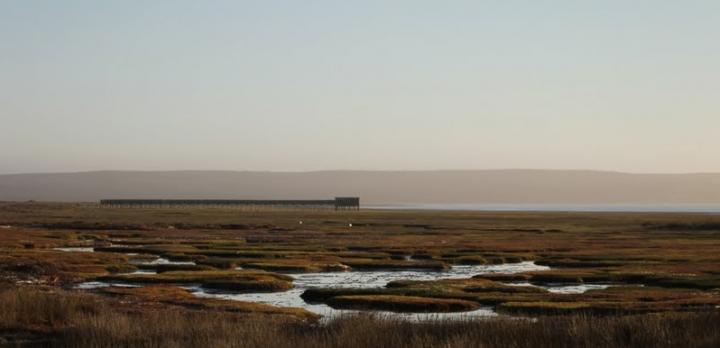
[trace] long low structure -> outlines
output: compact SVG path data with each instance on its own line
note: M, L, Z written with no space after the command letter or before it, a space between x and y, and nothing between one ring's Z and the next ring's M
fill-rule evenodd
M359 210L360 206L360 201L359 197L336 197L332 200L212 200L204 199L196 200L174 199L104 199L100 200L100 204L104 206L127 207L162 206L264 206L287 207L326 208L333 208L336 210Z

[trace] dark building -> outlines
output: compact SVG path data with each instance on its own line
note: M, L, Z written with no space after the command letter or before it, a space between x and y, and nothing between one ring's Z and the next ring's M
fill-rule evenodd
M336 210L359 210L360 206L360 201L359 197L337 197L333 200L208 200L204 199L196 200L172 199L104 199L100 200L100 204L104 206L117 207L162 207L185 206L258 206L281 207L308 208L333 208Z
M334 201L335 208L336 210L340 209L344 209L359 210L360 206L360 198L358 197L336 197Z

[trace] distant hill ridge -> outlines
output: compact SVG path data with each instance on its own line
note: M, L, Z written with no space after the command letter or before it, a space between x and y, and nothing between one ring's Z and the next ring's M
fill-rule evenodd
M615 172L558 170L453 170L431 171L347 171L281 172L229 171L105 171L70 173L18 174L0 175L0 201L94 201L105 198L301 199L331 198L337 196L359 196L364 204L415 203L543 203L551 204L661 203L720 203L720 173L694 174L632 174Z

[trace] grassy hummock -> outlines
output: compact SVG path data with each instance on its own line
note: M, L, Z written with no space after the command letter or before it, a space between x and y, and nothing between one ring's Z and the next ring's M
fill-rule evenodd
M217 270L213 271L178 271L153 274L122 274L99 277L98 280L113 281L119 281L128 283L143 284L159 284L163 283L172 284L197 284L210 289L219 290L257 292L265 292L284 291L292 288L292 277L274 273L258 271L220 271Z
M304 319L316 320L318 316L303 309L279 307L253 302L205 298L199 298L194 296L188 291L177 286L165 285L153 285L144 287L110 287L101 289L100 292L107 295L120 296L124 298L139 301L144 301L157 302L191 308L206 310L215 310L231 312L250 313L254 313L295 316Z
M435 312L455 312L475 310L481 306L478 303L470 301L454 299L440 299L424 297L384 295L353 295L349 296L340 296L334 297L328 300L327 304L337 309L386 310L396 312L412 312L416 313Z
M211 271L216 269L209 266L202 265L186 264L141 264L136 266L138 269L145 270L154 271L158 273L172 272L181 271Z
M416 270L439 271L449 270L450 266L444 262L434 261L406 261L406 262L390 260L346 260L342 262L354 270Z

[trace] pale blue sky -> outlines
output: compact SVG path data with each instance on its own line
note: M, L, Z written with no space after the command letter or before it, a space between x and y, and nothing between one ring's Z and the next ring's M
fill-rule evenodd
M720 172L720 1L635 0L559 1L311 1L62 1L0 0L0 173L121 169L215 169L248 170L553 168L596 169L641 172Z

